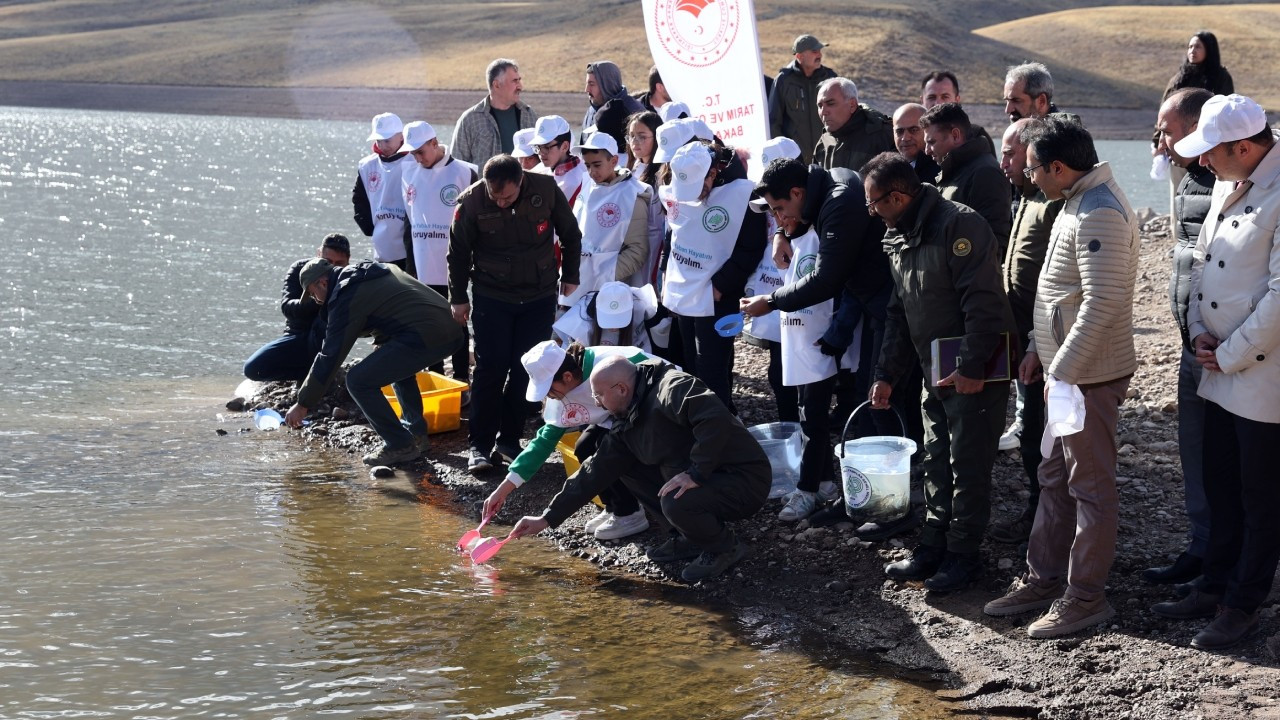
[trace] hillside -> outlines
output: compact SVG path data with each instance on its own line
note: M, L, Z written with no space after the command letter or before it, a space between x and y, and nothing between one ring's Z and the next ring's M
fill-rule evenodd
M446 3L441 0L392 0L322 3L234 0L153 3L148 0L35 0L0 7L0 80L273 87L482 88L484 66L493 57L508 56L520 60L528 91L580 91L584 63L606 57L618 63L632 88L642 87L650 59L642 29L640 0L601 0L588 6L576 1ZM998 102L1004 67L1029 58L1045 59L1053 68L1060 96L1076 106L1150 107L1177 65L1186 36L1201 26L1213 27L1223 39L1225 60L1242 90L1268 91L1268 74L1275 68L1280 11L1276 5L1206 6L1188 2L1092 9L1087 2L1033 0L1015 3L842 0L834 2L761 0L756 5L765 69L770 75L789 60L791 39L811 31L830 44L825 63L856 80L867 96L885 102L914 97L918 77L929 69L948 66L959 73L967 102Z

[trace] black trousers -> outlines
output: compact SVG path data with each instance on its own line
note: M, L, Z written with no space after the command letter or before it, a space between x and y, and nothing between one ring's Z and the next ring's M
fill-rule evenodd
M666 481L658 467L636 463L626 470L621 477L622 482L654 517L664 519L665 523L703 551L719 553L732 549L736 538L725 522L751 517L762 507L767 498L771 483L771 471L767 461L756 466L724 466L699 486L676 498L674 492L660 498L657 493Z
M476 295L472 299L471 307L475 344L476 365L472 381L469 427L469 443L472 449L488 455L496 443L508 448L517 448L531 407L525 396L528 384L528 376L519 358L537 343L550 337L556 299L554 295L525 303L511 303Z
M1233 414L1211 401L1205 402L1204 466L1204 487L1210 510L1209 548L1205 558L1200 589L1208 593L1224 595L1223 605L1248 612L1255 612L1268 596L1280 559L1280 524L1273 515L1280 503L1280 475L1272 453L1280 444L1280 424L1254 421Z
M683 349L684 371L702 380L721 400L733 414L737 415L732 395L732 371L734 359L734 345L736 337L721 337L714 327L716 320L727 315L740 313L737 300L726 297L715 303L713 315L709 317L698 317L676 316Z

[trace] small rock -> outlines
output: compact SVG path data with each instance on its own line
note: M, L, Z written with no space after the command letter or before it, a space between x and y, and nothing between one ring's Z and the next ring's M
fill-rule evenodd
M220 436L224 436L228 435L228 432L223 429L219 428L215 430L216 434Z
M246 398L236 397L226 403L226 409L236 412L244 411L246 404Z
M377 478L384 478L394 476L395 472L394 469L388 466L375 466L370 471L371 476Z
M331 413L331 417L336 420L344 420L348 418L350 414L346 408L340 407L334 407Z
M1002 558L998 561L997 566L999 570L1011 570L1013 567L1013 560L1009 558Z
M1130 387L1126 392L1126 399L1136 399L1139 395L1139 391L1135 388Z
M835 525L835 529L839 532L843 533L850 532L855 529L853 523L849 522L840 522Z
M1161 411L1165 413L1177 413L1178 407L1176 400L1170 400L1166 399L1161 406Z
M1269 654L1273 659L1280 660L1280 634L1276 634L1266 640L1265 644Z
M890 542L890 546L896 549L901 549L905 547L904 543L899 539L894 538Z
M1136 450L1134 446L1130 444L1124 444L1117 452L1118 455L1123 457L1132 455Z
M826 585L826 589L833 592L844 592L848 590L849 586L847 582L840 580L834 580Z

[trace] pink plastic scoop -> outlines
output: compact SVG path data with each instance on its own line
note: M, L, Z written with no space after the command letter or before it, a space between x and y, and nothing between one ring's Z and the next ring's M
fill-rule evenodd
M473 562L480 563L486 562L498 553L499 550L508 542L513 539L509 534L506 538L499 540L496 538L487 538L481 541L471 552L471 557Z
M468 531L462 535L458 541L457 546L460 550L467 551L471 549L471 545L480 539L482 530L492 517L492 515L485 515L478 526L474 529Z

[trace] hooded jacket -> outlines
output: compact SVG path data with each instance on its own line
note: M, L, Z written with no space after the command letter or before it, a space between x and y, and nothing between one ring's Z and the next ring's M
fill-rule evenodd
M330 271L327 301L327 322L323 344L298 392L297 402L306 408L317 407L358 337L371 336L375 345L380 345L398 337L426 347L443 347L459 342L463 333L462 327L454 321L448 304L444 298L395 266L369 260Z
M643 104L629 94L621 79L621 72L613 62L600 61L591 64L591 73L604 100L598 108L591 104L584 116L582 125L583 131L580 139L584 141L588 128L594 126L598 132L603 132L613 137L622 153L626 153L626 119L631 115L645 109Z

